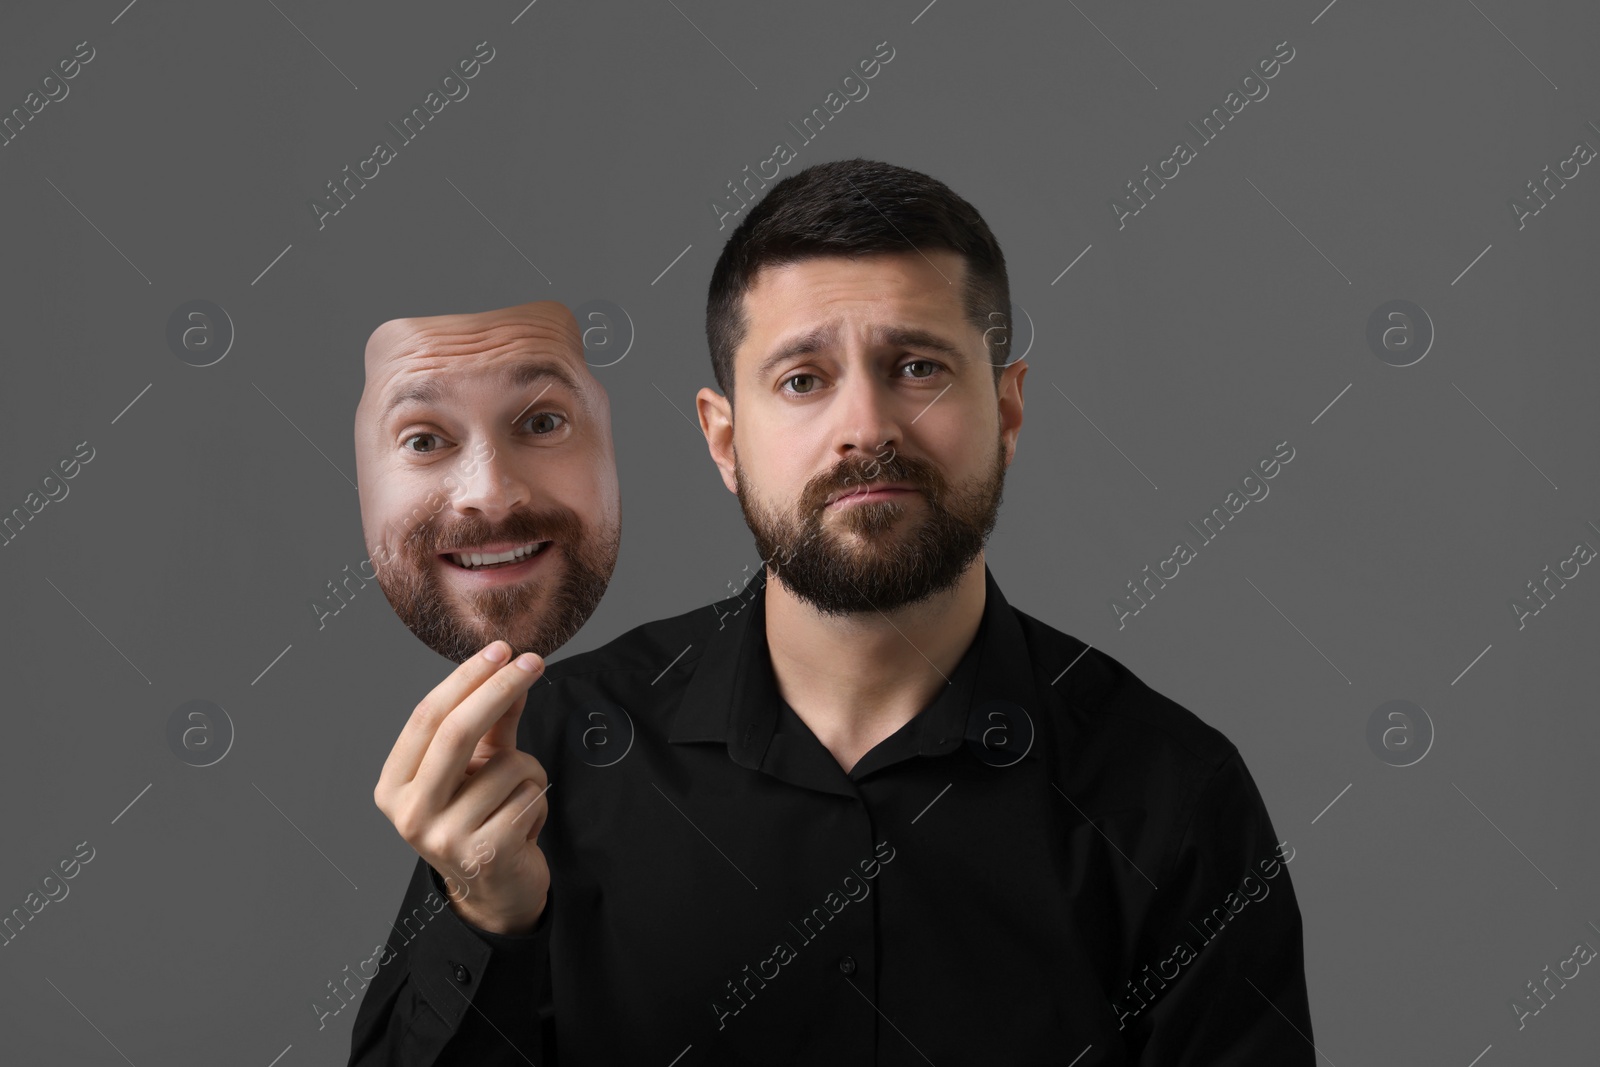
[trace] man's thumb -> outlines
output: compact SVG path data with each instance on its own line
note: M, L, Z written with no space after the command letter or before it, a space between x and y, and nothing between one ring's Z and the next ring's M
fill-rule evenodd
M485 736L486 741L501 749L512 749L517 747L517 737L518 725L527 700L527 690L523 690L516 697L506 711L491 727Z

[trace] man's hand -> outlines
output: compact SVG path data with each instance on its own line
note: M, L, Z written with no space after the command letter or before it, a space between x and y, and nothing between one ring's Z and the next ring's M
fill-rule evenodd
M517 728L529 687L544 669L542 658L530 652L506 664L511 649L499 639L460 666L417 705L388 756L374 791L374 801L408 844L444 879L456 914L477 927L495 933L526 933L533 928L545 908L550 879L547 863L535 840L548 815L546 773L535 757L516 748Z

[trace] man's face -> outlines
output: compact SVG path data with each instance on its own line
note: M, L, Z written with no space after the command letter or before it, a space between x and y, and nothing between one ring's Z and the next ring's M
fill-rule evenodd
M620 506L607 396L584 362L578 325L563 304L545 301L482 313L391 320L374 331L366 348L366 385L357 409L355 437L362 526L380 586L399 617L426 645L459 664L497 638L517 649L548 655L570 639L594 611L607 586L620 545Z
M1011 460L1021 422L1021 382L1027 366L1019 362L1003 370L998 392L982 332L966 320L963 304L965 261L955 252L814 258L762 271L743 301L747 330L734 363L736 419L724 398L706 389L700 393L702 423L729 488L735 491L763 558L785 587L826 615L884 611L920 601L951 587L978 556L996 520L1006 468Z

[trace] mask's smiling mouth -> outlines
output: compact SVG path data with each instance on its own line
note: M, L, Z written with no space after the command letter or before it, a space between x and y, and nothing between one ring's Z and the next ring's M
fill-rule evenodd
M456 568L471 571L485 571L515 568L543 554L552 543L548 541L537 541L493 551L465 550L441 553L438 557Z

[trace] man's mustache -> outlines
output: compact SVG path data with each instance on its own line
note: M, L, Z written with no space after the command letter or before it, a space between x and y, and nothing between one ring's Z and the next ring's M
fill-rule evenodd
M500 524L469 520L444 524L425 525L414 529L406 541L414 557L426 557L461 548L493 543L548 541L574 543L583 535L583 526L576 514L566 508L545 511L521 513Z
M845 459L827 472L812 479L802 495L802 514L815 514L826 507L829 496L836 492L842 493L866 485L893 482L908 484L922 492L933 502L937 501L944 489L944 480L937 468L929 461L892 453L886 459L865 458Z

